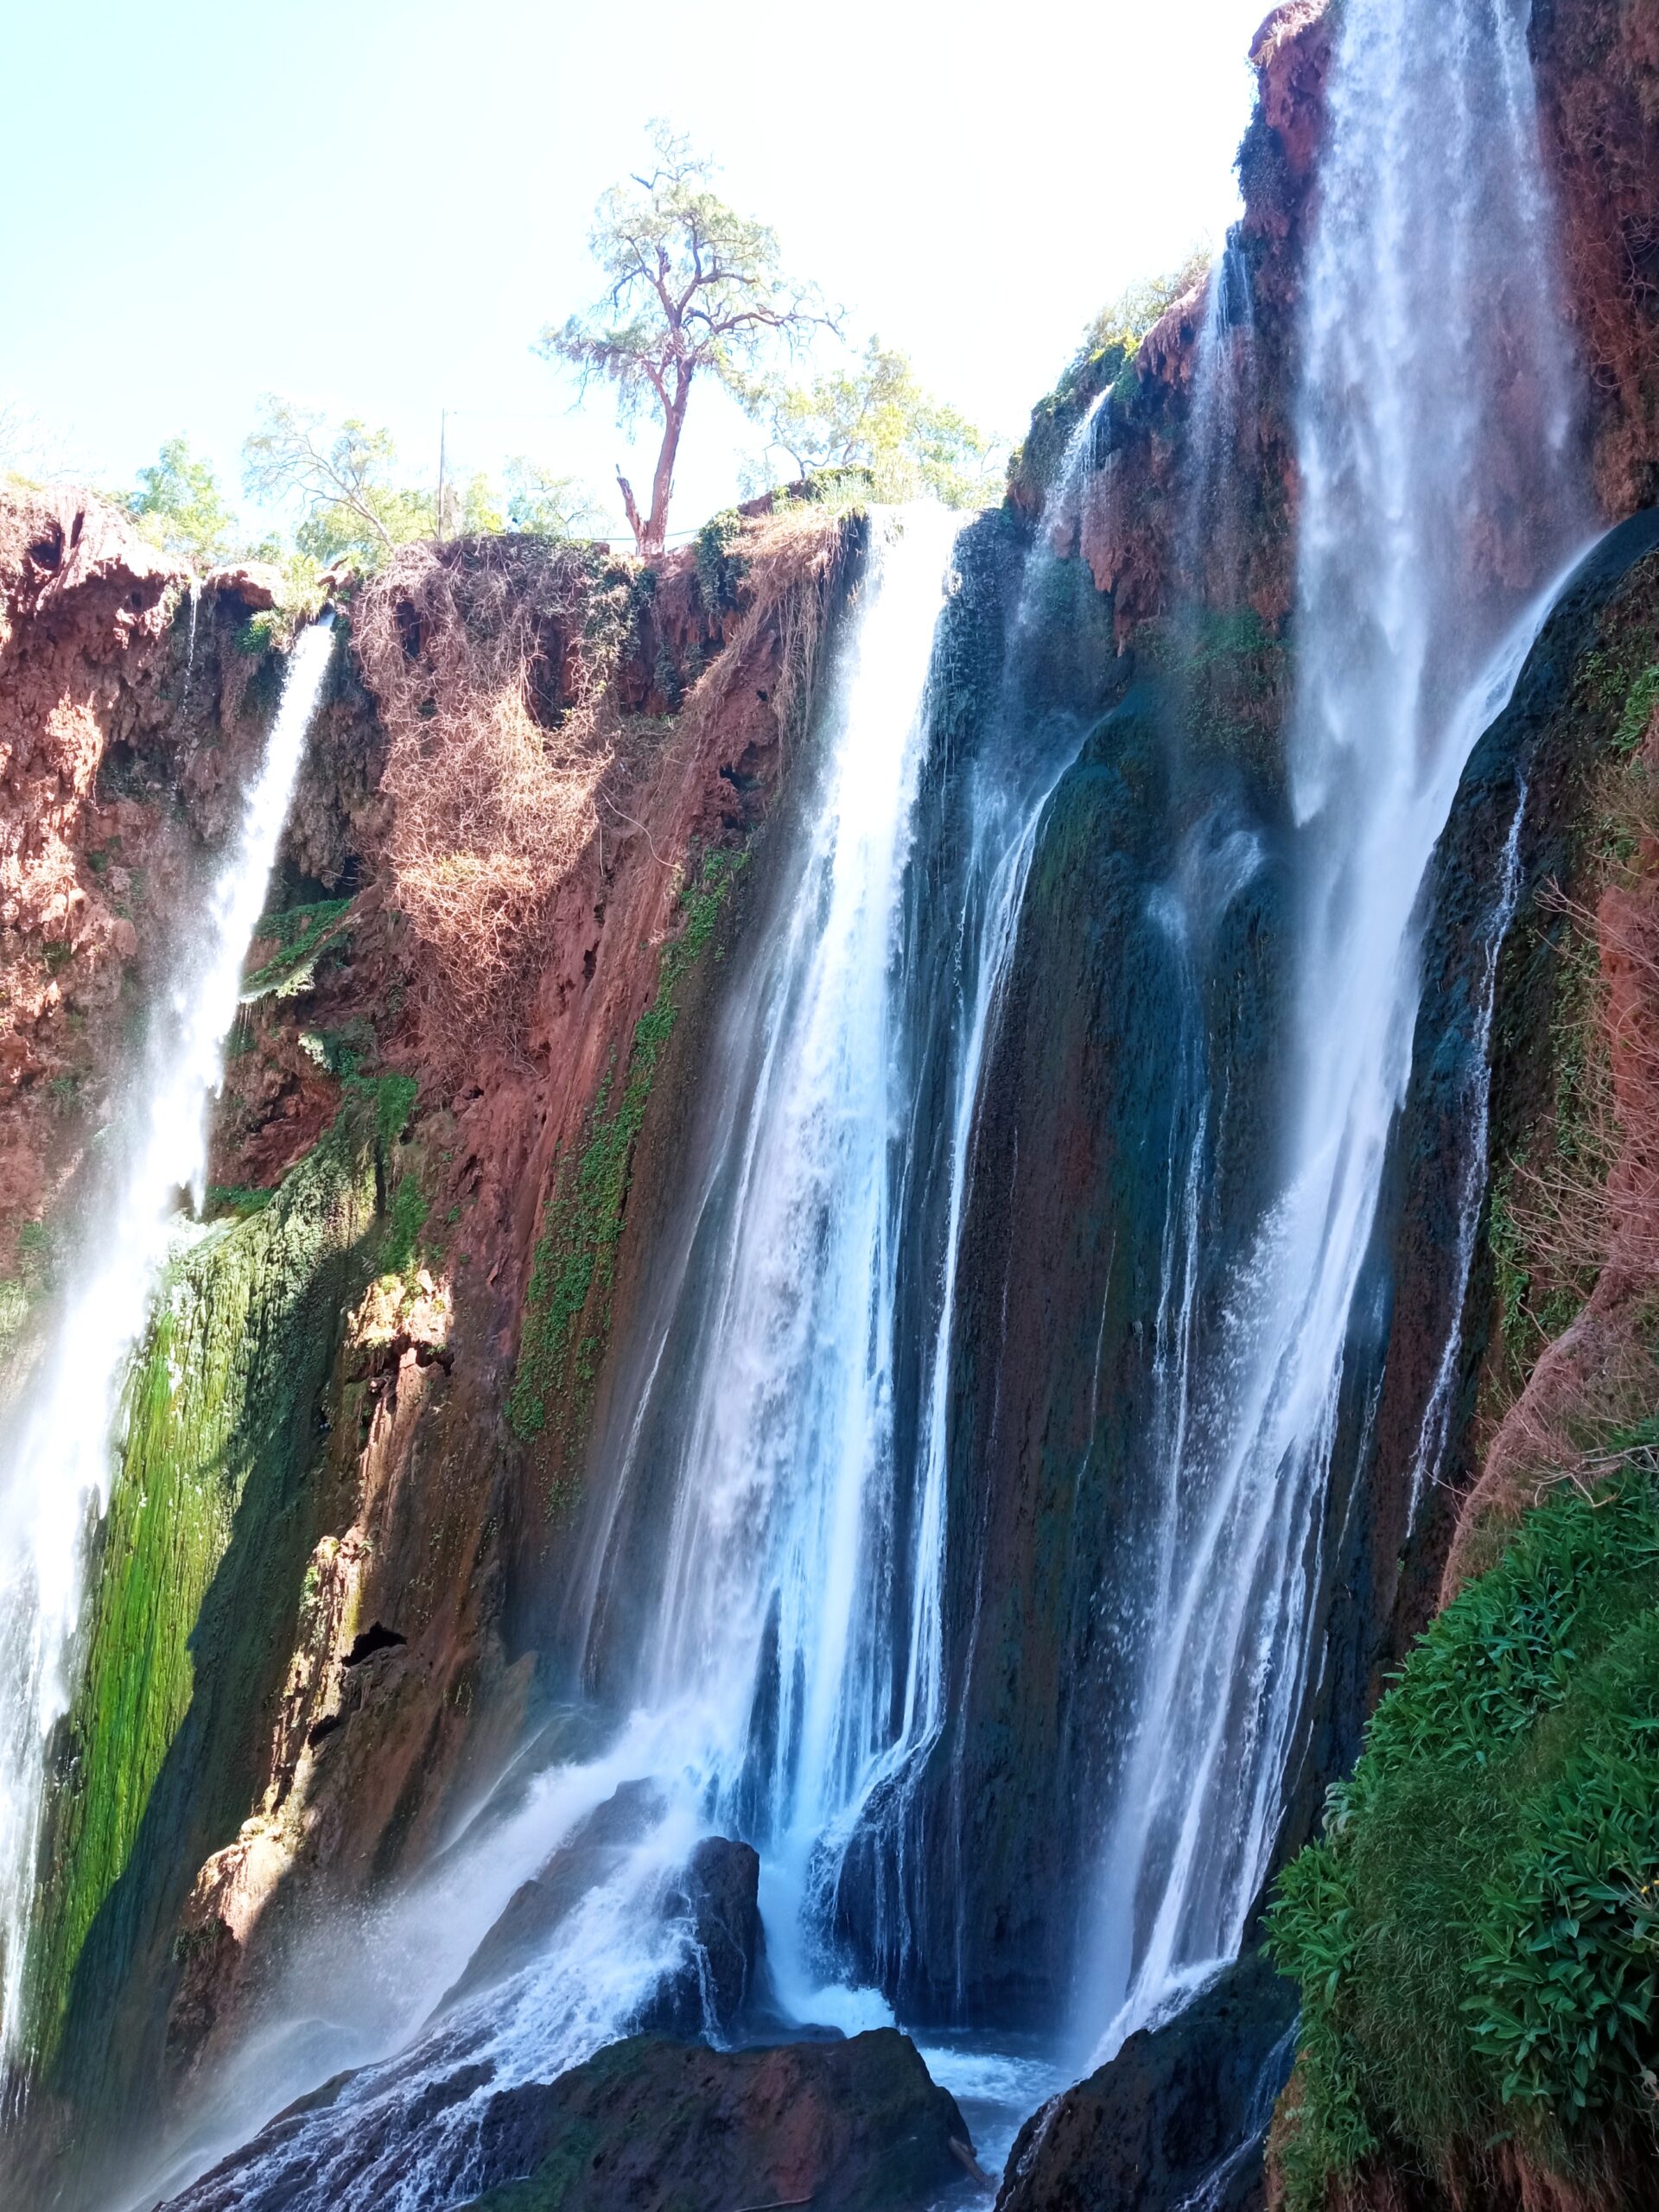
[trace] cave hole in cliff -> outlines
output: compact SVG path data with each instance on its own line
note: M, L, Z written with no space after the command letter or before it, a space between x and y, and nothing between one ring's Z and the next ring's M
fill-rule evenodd
M45 573L55 573L61 568L64 553L64 534L60 524L54 522L28 546L28 558Z
M532 721L545 731L557 728L570 702L565 679L567 652L563 634L556 624L544 618L536 627L532 649L525 666L525 702Z
M379 1652L404 1645L408 1640L404 1636L377 1620L356 1637L343 1662L344 1667L348 1669L358 1667Z

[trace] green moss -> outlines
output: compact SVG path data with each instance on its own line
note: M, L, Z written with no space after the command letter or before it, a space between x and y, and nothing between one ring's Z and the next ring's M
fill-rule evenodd
M275 607L255 613L232 633L232 644L238 652L255 659L285 650L293 627L291 618Z
M610 1299L636 1141L643 1125L660 1058L677 1020L679 993L687 972L708 944L747 855L717 849L706 854L695 883L682 895L682 927L662 953L656 995L636 1025L620 1092L608 1072L586 1121L582 1144L574 1154L556 1161L525 1299L518 1362L508 1403L509 1422L521 1440L534 1441L549 1430L556 1402L563 1402L567 1446L571 1447L585 1415L610 1328Z
M382 1262L384 1273L397 1274L407 1274L414 1262L419 1240L429 1211L429 1204L413 1173L404 1173L398 1180L392 1196Z
M57 1783L30 1973L30 2028L43 2069L54 2062L87 1939L139 1859L137 1840L163 1769L205 1685L208 1703L234 1713L240 1698L257 1696L258 1668L217 1643L251 1636L263 1654L281 1593L265 1586L279 1558L309 1543L297 1529L280 1542L318 1438L312 1408L332 1358L373 1214L378 1172L372 1119L350 1101L332 1132L257 1208L212 1228L171 1264L126 1390L124 1446L98 1547L79 1688L54 1750ZM251 1512L263 1516L266 1532L244 1557L250 1585L212 1632L204 1609L233 1539ZM193 1770L183 1789L187 1819L213 1821L217 1778L229 1804L245 1803L245 1782ZM177 1837L151 1845L139 1883L188 1881L197 1856L171 1864ZM105 1930L116 1955L105 1970L119 1979L121 1942ZM99 1974L93 2004L108 2003L110 1982ZM245 1743L245 1721L221 1740Z
M353 902L349 897L296 906L261 918L255 933L257 938L275 941L279 948L270 959L245 977L241 995L245 1005L266 995L296 996L313 985L317 961L323 950L339 940L349 925L346 918Z
M741 552L734 550L743 536L743 519L734 508L714 515L701 529L695 541L695 557L699 594L705 609L711 615L734 609L748 563Z
M1569 2176L1639 2135L1649 2105L1643 2077L1659 2064L1653 1999L1659 1980L1659 1495L1651 1475L1630 1472L1593 1497L1565 1487L1529 1518L1502 1559L1433 1624L1373 1719L1355 1776L1331 1794L1324 1836L1287 1870L1271 1917L1274 1955L1303 1986L1303 2056L1281 2148L1293 2212L1323 2205L1327 2183L1390 2141L1437 2169L1460 2151L1510 2139L1529 2161Z
M276 1191L249 1186L211 1186L207 1192L206 1211L210 1217L229 1215L243 1219L264 1209L276 1195Z

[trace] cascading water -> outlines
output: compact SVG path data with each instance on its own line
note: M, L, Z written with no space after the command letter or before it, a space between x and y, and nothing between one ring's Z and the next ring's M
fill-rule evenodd
M1298 443L1303 490L1290 786L1301 918L1278 1194L1228 1295L1214 1350L1180 1377L1185 1447L1164 1466L1155 1604L1142 1615L1134 1732L1106 1813L1093 1970L1084 1977L1083 2013L1103 2054L1236 1949L1271 1853L1310 1668L1322 1520L1344 1385L1345 1346L1376 1217L1386 1147L1408 1077L1417 997L1419 893L1470 748L1506 700L1550 600L1526 603L1584 531L1571 451L1572 384L1560 336L1523 24L1516 0L1348 0L1332 81L1330 137L1307 282Z
M1258 396L1253 282L1239 227L1234 226L1210 274L1193 367L1192 401L1189 426L1185 515L1178 561L1191 612L1206 598L1230 610L1240 596L1247 552L1242 489L1255 473L1254 458L1243 447L1255 418Z
M310 724L328 672L333 632L327 618L301 634L289 661L281 703L229 853L219 868L151 1018L143 1062L103 1141L106 1154L86 1211L92 1224L69 1260L67 1287L36 1367L10 1408L0 1464L0 2050L10 2074L28 2063L28 1948L49 1736L73 1695L86 1535L107 1504L124 1380L175 1232L180 1192L204 1195L208 1103L221 1084L224 1046L236 1014L244 957L264 904Z
M577 1669L588 1696L632 1716L598 1762L551 1766L510 1820L486 1819L365 1936L352 1989L397 1987L374 2018L316 2031L341 1978L308 1981L283 2009L303 2025L256 2047L219 2139L245 2134L248 2107L400 2043L459 1973L493 1915L585 1814L620 1788L641 1793L629 1844L537 1957L499 1986L433 2014L413 2041L190 2202L319 2208L381 2190L404 2212L448 2203L480 2182L480 2130L491 2097L518 2082L548 2080L629 2028L685 1953L687 1929L663 1916L667 1886L699 1834L724 1831L759 1847L771 1974L786 2012L853 2028L891 2018L877 1990L849 1987L831 1929L837 1876L849 1841L872 1819L902 1853L905 1777L938 1736L948 1354L976 1101L1042 805L1077 746L1075 724L1049 727L993 760L931 762L928 680L956 523L928 510L875 524L861 603L780 857L775 911L748 929L702 1087L708 1117L683 1221L661 1258L659 1300L639 1329L594 1455L603 1478L575 1586ZM927 777L953 781L963 845L947 918L934 912L914 840ZM895 1366L912 1361L915 1434L895 1438ZM906 1336L904 1268L926 1285L925 1343ZM924 1030L944 1048L923 1097ZM916 1164L931 1151L938 1172L930 1196Z

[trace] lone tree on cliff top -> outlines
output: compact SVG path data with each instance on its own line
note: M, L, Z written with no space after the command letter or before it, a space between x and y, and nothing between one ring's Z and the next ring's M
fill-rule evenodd
M769 227L738 215L709 189L714 166L660 121L650 127L658 161L651 173L610 188L599 202L589 247L608 281L606 294L590 311L543 331L537 351L576 367L584 391L591 380L606 379L616 385L619 422L626 424L645 406L662 416L662 431L648 513L642 516L631 483L617 470L626 515L640 555L659 554L664 545L675 463L694 380L702 370L743 401L751 402L755 372L779 342L792 351L806 330L839 325L816 288L795 283L782 272L776 236Z

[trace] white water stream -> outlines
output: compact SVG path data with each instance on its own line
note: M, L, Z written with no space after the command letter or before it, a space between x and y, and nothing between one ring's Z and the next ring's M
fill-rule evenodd
M1420 893L1470 749L1507 700L1555 592L1533 596L1585 535L1570 442L1573 386L1562 340L1521 0L1345 0L1330 94L1331 125L1304 308L1297 694L1290 742L1301 927L1280 1192L1229 1294L1217 1354L1176 1373L1181 1449L1171 1456L1148 1597L1135 1739L1108 1815L1084 2016L1103 2056L1235 1954L1271 1855L1298 1725L1319 1654L1308 1634L1321 1577L1320 1543L1355 1299L1372 1235L1389 1136L1405 1095L1419 992Z
M0 1455L0 2059L9 2067L27 2055L26 1961L50 1733L73 1697L86 1541L108 1503L124 1382L178 1225L181 1192L205 1195L208 1108L222 1081L224 1046L236 1014L244 958L264 902L306 738L327 672L334 632L327 620L301 634L289 664L282 702L231 846L179 950L170 979L152 1010L143 1061L99 1141L103 1154L86 1208L86 1227L67 1254L65 1287L39 1362L8 1413Z

